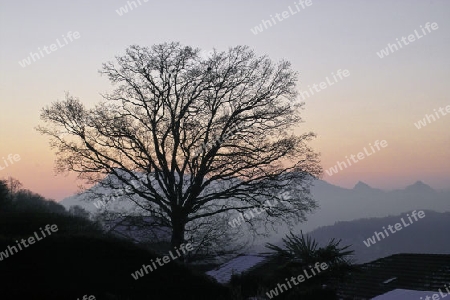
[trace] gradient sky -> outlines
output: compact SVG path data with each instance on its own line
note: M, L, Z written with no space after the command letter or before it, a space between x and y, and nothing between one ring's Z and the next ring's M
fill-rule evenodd
M328 169L352 154L356 154L377 140L386 140L389 146L332 176L324 175L324 179L331 183L349 188L360 180L374 187L385 189L401 188L420 179L436 189L450 189L450 113L419 130L413 124L435 110L450 105L448 87L450 76L450 1L312 1L312 5L256 35L249 30L274 15L295 7L294 1L152 1L139 0L143 4L120 17L116 10L128 3L122 0L106 1L0 1L0 105L0 168L0 178L12 176L20 180L26 188L50 198L59 200L74 193L79 183L74 176L54 175L54 154L49 145L48 138L39 134L34 128L41 123L39 116L41 108L56 100L62 100L66 91L79 98L89 107L102 99L99 93L112 90L108 80L98 74L101 64L123 54L130 44L145 46L166 42L176 41L206 50L214 48L221 50L238 45L248 45L259 54L266 54L276 61L283 59L291 61L295 70L301 73L298 90L307 90L308 85L318 84L340 69L348 69L351 75L305 100L304 123L299 125L298 132L315 131L319 136L311 145L320 153L324 169ZM412 34L428 22L436 22L439 28L382 59L375 54L398 38ZM24 68L17 63L39 48L54 43L69 31L80 33L80 38L49 54ZM10 154L20 154L21 160L5 168L3 158Z

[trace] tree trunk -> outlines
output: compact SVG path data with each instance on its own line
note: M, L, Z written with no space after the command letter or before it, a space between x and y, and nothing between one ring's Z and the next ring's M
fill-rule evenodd
M173 250L177 249L181 249L180 248L180 245L184 243L185 239L185 216L181 213L179 212L175 213L175 211L172 217L172 229L171 246ZM184 262L184 253L180 250L179 251L181 255L178 259L179 261Z

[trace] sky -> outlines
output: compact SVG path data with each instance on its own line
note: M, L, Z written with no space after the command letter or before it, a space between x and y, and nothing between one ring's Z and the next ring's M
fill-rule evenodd
M275 61L283 59L290 61L293 69L300 73L297 89L304 92L316 88L314 94L304 95L303 123L297 125L297 133L312 131L318 136L310 145L320 154L324 173L323 179L333 184L351 189L359 180L381 189L402 188L420 180L437 189L450 189L450 99L448 95L448 81L450 77L450 1L334 1L328 0L304 2L264 0L256 1L147 1L143 0L83 1L0 1L0 9L0 178L14 177L22 182L24 187L51 199L60 200L75 193L81 183L74 174L55 174L55 153L50 147L48 137L39 134L34 128L42 123L39 117L41 109L55 101L64 99L65 92L69 92L90 107L101 100L101 93L113 90L109 81L98 73L102 64L124 54L127 47L134 44L145 46L175 41L208 51L214 48L221 51L239 45L247 45L259 55L266 55ZM338 172L329 173L334 166ZM34 62L29 52L34 52Z

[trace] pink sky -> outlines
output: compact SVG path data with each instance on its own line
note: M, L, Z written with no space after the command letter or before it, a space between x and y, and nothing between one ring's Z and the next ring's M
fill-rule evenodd
M298 125L298 132L315 131L319 136L312 144L321 155L323 168L328 169L378 140L387 140L388 146L332 176L324 175L324 179L331 183L349 188L360 180L374 187L385 189L401 188L420 180L437 189L450 189L450 112L418 130L414 124L436 109L449 107L448 82L450 75L450 1L382 1L366 2L344 1L312 1L312 5L256 35L250 30L271 16L285 11L294 1L275 1L243 2L235 0L213 3L202 1L188 3L178 0L167 3L146 3L120 17L115 10L128 2L118 0L101 3L83 1L61 4L55 0L25 6L18 1L0 5L0 40L4 46L0 50L0 99L2 106L0 113L0 178L11 176L20 180L26 188L50 198L60 200L74 193L79 183L74 176L55 175L53 170L55 156L49 145L47 137L39 135L33 128L42 123L39 119L40 109L58 99L63 99L66 90L90 106L101 100L99 93L112 89L109 82L97 73L102 63L113 59L132 44L147 46L168 41L175 41L209 50L214 47L221 50L237 45L248 45L259 54L266 54L275 60L288 59L300 74L299 91L307 91L308 87L325 81L339 70L348 70L349 76L305 99L304 123ZM53 43L69 32L80 32L80 38L69 43L24 68L17 63L42 47ZM383 58L376 55L380 50L423 27L428 22L435 22L439 28ZM20 160L6 167L3 158L10 154L20 154Z

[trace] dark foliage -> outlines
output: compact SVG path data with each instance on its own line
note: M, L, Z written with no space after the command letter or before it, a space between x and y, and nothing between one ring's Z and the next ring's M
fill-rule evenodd
M203 275L198 274L174 261L135 281L130 274L141 268L143 264L149 264L151 259L155 259L156 255L141 247L129 242L104 234L98 225L82 217L60 212L59 204L49 204L44 198L28 192L18 193L11 210L0 212L0 251L5 251L8 246L16 246L16 240L26 239L46 225L56 224L59 228L57 232L0 261L0 295L1 300L12 299L76 299L86 295L93 295L98 299L227 299L221 297L228 294L228 290Z
M286 284L286 279L296 278L304 272L305 268L311 276L310 267L317 263L326 263L328 268L297 285L291 283L292 287L280 294L276 299L337 299L335 291L337 283L345 279L347 274L357 269L352 264L351 256L353 255L353 250L348 250L349 246L340 246L340 241L332 240L324 247L319 247L317 242L309 237L302 234L297 236L291 233L283 239L283 247L268 244L267 247L275 252L269 261L261 267L241 276L235 276L232 278L231 285L240 289L242 294L247 297L255 294L259 292L261 294L276 288L278 283L282 284Z
M10 195L6 181L2 180L0 180L0 211L5 211L10 208L9 207L11 203L11 199Z

